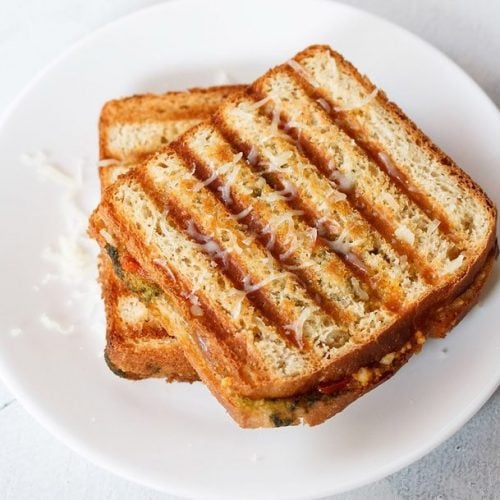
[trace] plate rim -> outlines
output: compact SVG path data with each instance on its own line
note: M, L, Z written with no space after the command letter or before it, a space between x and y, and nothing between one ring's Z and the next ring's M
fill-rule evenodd
M85 445L46 411L39 407L17 383L15 375L7 369L0 356L0 378L26 411L45 429L60 442L96 466L124 479L154 490L184 498L192 497L193 490L186 486L158 484L150 478L136 476L127 472L128 467L116 464L94 447ZM404 457L388 463L374 473L366 474L362 480L354 480L349 483L343 483L340 488L332 488L314 492L314 498L343 493L362 487L380 480L407 467L434 450L462 428L484 405L500 386L500 369L496 380L478 392L477 396L442 428L436 431L436 437ZM119 24L144 13L168 9L171 4L192 3L198 0L166 0L158 3L140 8L104 23L79 37L52 59L27 82L5 108L0 117L0 133L22 101L50 71L95 37ZM500 123L500 112L497 105L475 80L461 66L432 44L411 31L380 15L336 0L313 0L317 4L325 4L373 19L390 29L395 30L423 46L459 73L461 77L474 87L475 93L490 107L498 112L498 119ZM220 498L231 498L226 494L201 492L197 490L195 498L205 499ZM310 499L311 496L300 495L286 498L299 500ZM305 4L304 0L292 0L297 4Z

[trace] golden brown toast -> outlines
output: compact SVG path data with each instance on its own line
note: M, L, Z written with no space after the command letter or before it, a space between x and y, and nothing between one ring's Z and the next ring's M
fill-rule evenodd
M120 176L161 146L174 140L180 133L209 116L225 99L243 90L244 86L235 85L203 89L197 88L182 92L170 92L162 95L148 94L113 100L106 103L102 110L99 123L99 140L101 165L99 172L102 190L108 187ZM171 380L194 381L199 377L185 358L176 340L164 330L147 309L116 275L110 259L104 253L100 259L99 270L106 315L107 330L106 361L114 373L123 377L135 379L151 377L159 377Z
M344 379L323 388L321 392L316 390L295 397L256 399L242 397L226 387L222 394L218 391L219 383L211 378L215 376L205 358L198 359L199 364L205 372L205 379L216 396L241 427L275 427L305 423L315 426L341 411L348 405L389 378L404 365L411 356L419 351L427 336L443 337L470 309L479 299L480 293L492 270L497 254L496 246L490 254L485 264L470 286L450 303L431 311L426 321L421 325L422 330L417 332L399 351L389 353L376 363L358 370L356 379ZM141 299L149 305L148 311L153 309L149 295ZM143 358L138 358L139 369L143 369ZM166 368L171 369L171 361L167 359ZM177 311L172 311L171 317L175 318ZM179 323L174 327L179 335ZM105 247L105 242L101 240L101 244Z
M193 381L198 380L198 376L186 359L176 339L165 331L147 308L147 303L141 302L137 296L116 276L110 258L101 254L99 271L106 311L107 333L105 355L107 364L114 373L122 377L133 379L139 379L153 377L160 377L169 380Z
M94 236L100 235L100 220L117 252L131 254L149 281L158 284L160 292L149 301L162 325L178 337L185 354L203 380L242 425L273 425L273 418L245 421L242 401L290 402L306 396L332 408L339 407L323 397L332 390L355 397L393 372L421 345L429 316L442 306L461 313L475 298L456 298L475 281L479 289L494 257L496 210L480 188L409 121L348 64L328 47L312 47L297 56L293 63L273 69L252 85L247 95L232 99L218 110L216 118L189 130L174 144L116 182L104 195L93 223ZM319 419L304 419L311 424L329 416L323 405Z
M169 92L165 94L146 94L108 101L104 106L101 112L99 124L99 152L101 160L113 159L130 163L143 159L160 148L166 145L182 133L209 116L228 98L245 89L245 85L230 85L205 88L194 88L180 92Z

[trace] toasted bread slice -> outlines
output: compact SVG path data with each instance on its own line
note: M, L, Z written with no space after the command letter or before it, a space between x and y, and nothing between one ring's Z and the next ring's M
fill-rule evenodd
M132 163L143 159L167 144L177 136L213 113L221 103L229 97L245 89L245 85L229 85L225 86L202 88L195 88L180 92L169 92L165 94L147 94L109 101L105 104L101 112L99 126L99 152L101 160L110 159Z
M146 162L142 168L118 180L105 194L97 214L110 232L135 259L168 299L169 308L159 310L159 318L168 331L175 331L190 362L222 401L230 392L246 398L285 398L323 390L383 359L390 352L400 352L436 308L452 301L468 287L484 266L495 242L496 210L481 189L442 153L399 111L387 116L380 112L377 119L386 124L379 130L369 121L355 129L345 116L394 110L381 93L375 95L373 87L328 47L313 47L296 57L295 63L274 68L252 86L247 96L235 98L218 111L216 119L189 130L175 145ZM336 70L319 87L300 62L305 54L323 70L333 60ZM373 145L360 135L390 137L406 129L404 165L394 159L401 140ZM341 106L324 88L336 88L345 80L358 102ZM180 328L171 311L176 311L188 327ZM421 166L422 149L425 153L429 172ZM438 183L423 182L436 177Z
M408 360L411 356L419 352L424 343L427 335L443 336L463 317L478 300L480 293L492 270L496 255L496 248L489 255L485 264L470 286L461 294L445 307L436 311L422 325L423 331L417 331L399 350L388 353L377 362L361 368L351 376L324 386L321 391L315 390L294 397L267 399L254 399L243 397L234 392L230 386L213 379L214 373L205 357L193 362L200 369L200 374L216 397L240 426L245 428L268 427L278 427L305 423L312 426L319 424L343 410L347 406L394 375Z
M100 262L100 278L102 285L105 302L107 326L107 343L105 353L105 358L108 365L114 373L124 378L137 379L159 377L170 380L193 381L198 380L198 376L185 357L176 339L167 333L150 312L147 307L147 301L142 301L116 276L110 259L106 255L101 255Z
M136 165L138 161L146 157L161 146L174 140L180 133L209 116L224 100L243 90L243 86L234 85L225 87L214 87L206 89L194 89L184 92L170 92L162 95L146 94L107 102L102 109L99 126L99 137L101 165L99 171L101 186L103 190ZM175 339L165 331L148 310L115 274L111 260L104 253L100 260L100 278L106 313L107 331L106 360L111 369L120 376L135 379L151 377L161 377L170 380L193 381L199 377L183 355L182 350Z
M229 386L220 382L206 357L201 357L195 362L211 390L241 427L275 427L305 423L315 426L337 413L361 396L392 376L414 354L419 351L425 340L425 335L442 336L454 326L478 300L481 291L493 267L497 249L494 247L483 267L467 290L457 297L450 303L433 311L422 325L423 332L419 331L398 351L388 353L376 363L362 368L351 376L322 387L321 391L314 390L302 395L286 398L253 399L240 396ZM190 330L192 326L179 317L178 310L170 306L168 298L163 297L163 293L145 293L133 286L150 311L154 311L161 318L176 322L174 327L169 323L166 328L174 328L177 334L191 336ZM107 245L99 236L103 246ZM190 353L197 355L195 350ZM118 271L121 276L124 271Z

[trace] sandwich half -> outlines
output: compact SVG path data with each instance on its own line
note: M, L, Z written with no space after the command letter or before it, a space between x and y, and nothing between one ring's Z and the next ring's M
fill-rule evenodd
M191 365L240 425L252 427L321 422L391 375L424 343L427 334L443 335L475 301L491 269L496 253L496 209L482 190L365 77L328 46L312 46L287 63L270 70L246 91L221 105L214 116L184 133L178 140L114 183L105 193L91 221L91 232L108 252L134 260L137 272L156 289L147 304L166 331L174 334Z
M121 176L154 152L178 137L181 133L210 116L223 101L243 90L244 86L235 85L203 89L197 88L184 92L170 92L161 95L153 94L139 95L107 102L102 109L99 125L99 136L100 162L99 174L102 192ZM103 252L99 261L100 280L105 307L107 329L105 355L108 366L119 376L134 379L160 377L168 380L193 381L198 379L197 374L186 359L175 337L164 329L147 308L148 298L151 292L141 279L129 271L134 270L130 260L117 261L114 254Z

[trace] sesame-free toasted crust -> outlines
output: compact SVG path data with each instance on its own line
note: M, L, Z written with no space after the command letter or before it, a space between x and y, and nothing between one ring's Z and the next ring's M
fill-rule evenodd
M253 400L239 396L217 381L206 359L198 356L197 350L188 350L188 356L194 356L196 366L202 370L204 380L214 395L239 425L246 428L265 427L272 427L305 423L309 425L318 425L342 410L351 403L394 375L406 362L414 354L420 350L421 342L410 342L410 347L377 378L364 385L357 384L354 388L343 388L330 395L312 391L304 395L288 398L261 399ZM422 326L422 332L427 336L444 336L470 309L480 299L480 294L493 268L496 256L496 248L489 256L483 268L466 291L461 294L445 307L438 308Z
M183 381L192 382L199 379L197 374L185 357L181 348L176 339L167 333L143 305L138 314L131 311L136 317L128 318L122 310L119 304L127 304L129 308L138 307L134 301L138 300L115 274L110 259L105 255L101 253L100 262L100 275L106 312L107 327L105 357L107 364L114 373L125 378L135 379L152 378L164 378L170 381Z
M361 78L325 47L312 47L296 65L275 67L251 86L247 94L234 97L218 109L215 118L187 131L174 143L119 180L105 192L96 216L117 242L118 252L129 254L161 292L149 302L160 323L177 337L186 355L202 379L241 425L291 425L301 418L311 424L317 423L395 372L421 344L426 330L437 335L450 327L472 305L491 268L495 253L496 210L487 197L457 166L431 148L403 114L399 114ZM444 320L429 323L430 316L443 314ZM281 410L284 403L294 417L285 417ZM265 409L267 424L258 417L260 407ZM333 386L334 398L324 396Z
M248 373L243 374L238 367L242 364L256 367L260 365L255 353L251 356L233 326L229 317L225 317L214 305L210 305L211 297L198 293L204 312L201 319L197 318L197 327L200 320L203 325L205 336L214 342L214 347L220 348L217 358L220 365L225 367L226 377L231 379L231 384L237 392L254 398L269 397L283 397L302 392L307 392L319 384L328 382L345 376L368 364L375 362L386 353L397 349L406 343L413 334L416 325L420 325L428 316L430 309L429 304L425 309L421 307L422 302L418 303L406 312L406 316L397 317L391 328L382 331L362 344L352 344L336 358L334 366L325 364L323 369L300 373L295 377L280 377L268 374L260 370L255 375L256 379L248 378ZM133 257L141 264L153 281L159 284L162 289L178 294L179 307L186 302L181 296L189 293L193 285L188 282L181 283L179 276L185 272L176 268L176 264L167 260L177 279L172 281L170 276L152 262L157 258L161 258L162 253L152 254L149 245L135 231L134 225L139 219L134 220L130 215L123 217L112 202L105 196L99 210L99 214L112 234L121 236L124 245ZM153 210L153 205L164 207L168 206L175 225L172 230L182 238L179 231L191 220L201 221L194 217L194 211L188 216L178 207L175 211L163 196L147 203L148 210ZM116 192L124 193L130 182L146 193L152 192L151 181L144 177L145 171L137 170L117 182L114 186ZM441 305L463 291L465 281L463 277L455 286L455 295L443 296L442 288L435 291L432 306ZM235 261L234 271L230 272L230 281L246 275L248 268L244 270ZM148 164L153 165L167 160L166 155L174 155L172 151L159 155ZM299 349L298 354L314 357L310 350ZM266 319L271 322L274 318L265 309L261 309ZM180 192L187 192L193 187L179 185ZM288 343L288 353L296 353L297 348ZM171 245L178 245L188 241L180 238L177 242L171 241ZM234 368L230 371L231 359L238 359ZM261 308L261 302L258 298L252 305ZM183 345L184 351L192 363L187 346ZM207 265L202 272L207 272L211 269ZM469 273L466 278L472 280L474 276ZM427 295L425 300L428 305L430 301ZM446 286L447 293L453 288ZM214 271L215 276L221 271ZM218 222L223 214L219 214ZM202 204L207 202L202 199Z
M99 121L99 149L100 159L132 160L143 159L156 150L157 146L166 145L181 132L213 113L222 102L229 97L245 89L245 85L229 85L204 88L194 88L180 92L168 92L164 94L143 94L109 101L103 106ZM132 142L129 148L119 141L119 134L130 126L134 133L123 138ZM151 133L147 134L146 140L141 141L139 136L149 126L153 127Z
M165 94L147 94L109 101L104 106L100 115L99 128L100 160L105 160L99 170L102 191L115 182L117 178L136 166L138 161L149 156L156 144L167 143L176 138L181 131L209 116L223 100L243 90L244 86L233 85L207 88L194 88L184 92L169 92ZM100 255L99 275L105 307L107 328L105 355L106 362L114 373L125 378L138 379L153 377L192 382L198 379L196 372L187 361L177 340L165 330L148 310L144 311L135 303L128 304L135 316L126 320L120 304L132 302L135 295L115 274L109 258L104 250ZM115 138L113 142L113 132L127 126L135 128L135 134L128 137L129 141L121 150Z

